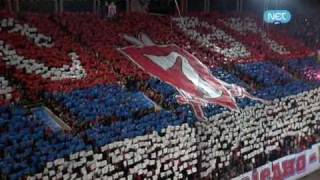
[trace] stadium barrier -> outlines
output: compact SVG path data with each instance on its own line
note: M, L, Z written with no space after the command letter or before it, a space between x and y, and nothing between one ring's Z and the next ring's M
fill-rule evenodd
M262 166L252 171L246 173L237 177L231 180L250 180L257 179L264 180L272 178L273 179L280 179L293 180L301 178L308 175L317 170L320 169L320 163L319 159L320 151L320 143L313 145L310 149L303 151L299 153L293 154L286 156Z

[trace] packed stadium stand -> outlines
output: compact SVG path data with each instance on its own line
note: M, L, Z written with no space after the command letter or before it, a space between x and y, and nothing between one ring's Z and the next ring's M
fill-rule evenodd
M305 20L298 19L292 26L279 29L273 25L267 28L255 14L237 12L223 13L219 12L179 14L173 16L134 12L121 12L114 18L106 18L96 13L80 12L43 13L27 12L19 13L1 9L0 19L0 179L188 179L283 179L310 174L309 165L315 170L320 169L320 112L320 64L315 55L316 47L320 47L320 42L302 37L291 27L304 27ZM179 67L160 64L169 74L155 75L153 66L142 66L140 59L155 56L162 56L173 49L180 53L175 62ZM209 87L208 82L216 85L233 100L235 110L225 101L208 101L213 93L203 88ZM193 88L204 93L202 97L186 92ZM180 74L187 76L190 87ZM195 79L190 78L190 74L200 76ZM178 81L165 81L166 77ZM319 28L314 30L319 36Z

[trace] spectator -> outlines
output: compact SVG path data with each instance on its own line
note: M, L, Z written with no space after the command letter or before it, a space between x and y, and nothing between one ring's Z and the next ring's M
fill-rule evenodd
M114 2L111 2L108 7L108 17L110 18L114 18L117 14L117 7Z
M108 13L109 5L108 1L105 1L104 8L104 17L108 17Z

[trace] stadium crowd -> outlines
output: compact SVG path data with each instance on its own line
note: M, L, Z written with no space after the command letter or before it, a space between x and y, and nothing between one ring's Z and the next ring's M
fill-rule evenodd
M92 14L70 13L59 15L41 15L29 13L24 16L1 12L0 27L0 68L7 70L4 74L20 82L28 93L22 93L33 101L39 101L46 105L71 127L71 132L61 130L53 131L28 107L19 103L20 93L5 77L0 76L0 173L4 178L17 179L24 177L31 179L92 179L96 178L117 179L171 178L176 179L190 178L229 179L284 156L305 150L318 141L319 135L320 91L317 78L319 64L313 59L308 57L311 50L298 41L287 36L268 33L251 17L236 18L219 14L204 15L200 14L182 18L174 18L136 14L120 14L118 20L102 19ZM270 100L266 105L249 99L237 99L241 112L230 111L220 106L212 105L203 108L208 121L197 121L190 105L186 104L181 105L176 101L177 90L168 84L150 76L125 58L117 49L131 45L123 39L123 34L136 35L141 32L147 33L158 45L174 44L187 50L209 67L212 73L221 80L246 87L249 92L258 97ZM283 59L278 65L268 60ZM250 40L258 44L249 45Z

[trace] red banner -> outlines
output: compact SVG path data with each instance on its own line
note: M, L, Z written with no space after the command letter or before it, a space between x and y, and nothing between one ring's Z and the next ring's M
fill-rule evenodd
M140 46L133 46L120 49L120 51L147 73L171 85L177 89L180 95L176 97L179 103L187 103L192 105L198 118L202 119L206 119L203 113L201 106L206 106L209 104L215 104L223 106L232 110L237 110L238 108L234 97L249 97L255 99L259 99L253 97L243 88L233 84L226 83L216 78L210 73L209 69L194 56L183 49L178 47L175 45L145 45Z

